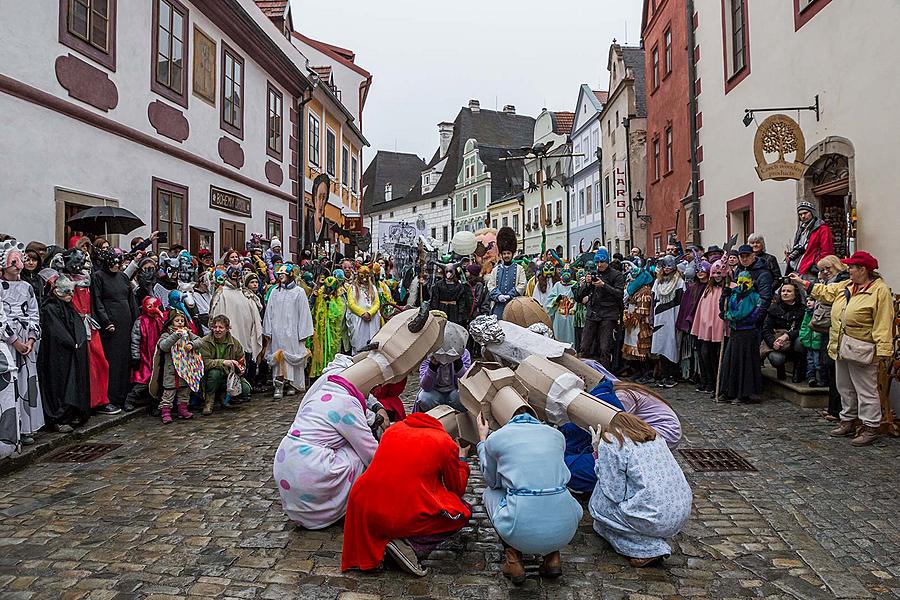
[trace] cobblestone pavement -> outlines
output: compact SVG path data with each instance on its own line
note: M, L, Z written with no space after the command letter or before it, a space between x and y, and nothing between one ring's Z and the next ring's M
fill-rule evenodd
M478 498L484 483L473 470L468 499L476 505L471 525L425 561L431 573L421 580L396 572L373 574L339 572L342 535L340 525L321 531L304 531L285 520L271 476L273 452L294 415L296 402L273 403L261 397L241 410L164 427L142 416L91 440L124 444L95 462L72 465L43 461L0 479L0 599L53 598L76 599L210 597L289 599L460 598L464 599L601 598L644 600L659 598L900 598L900 535L897 518L899 440L881 440L873 447L854 450L846 439L831 439L817 414L777 400L743 407L716 405L682 385L666 393L684 420L685 447L732 447L757 467L758 473L696 473L684 466L695 493L693 520L673 542L674 553L663 568L634 570L593 533L587 515L571 545L563 551L565 576L557 582L541 581L532 563L526 585L516 590L499 574L500 545Z

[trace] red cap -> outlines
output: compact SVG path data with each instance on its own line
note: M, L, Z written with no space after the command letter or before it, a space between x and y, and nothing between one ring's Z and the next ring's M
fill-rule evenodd
M198 255L200 257L211 256L212 252L208 249L204 248L199 250Z
M867 252L863 251L855 251L851 257L842 259L842 263L849 265L855 265L864 267L870 271L877 269L879 265L877 259Z

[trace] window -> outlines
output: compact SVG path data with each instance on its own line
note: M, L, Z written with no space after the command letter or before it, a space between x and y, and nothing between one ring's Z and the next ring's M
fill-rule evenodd
M442 238L443 242L447 242L448 240L448 225L447 227L446 225L442 227Z
M448 199L444 198L443 201L442 205L445 207L448 205Z
M283 148L283 98L281 93L269 83L267 93L267 154L281 161Z
M744 0L731 0L732 4L732 25L731 30L732 52L732 59L733 73L737 73L745 67L745 54L744 33L745 23Z
M660 234L656 234L654 237L653 247L654 249L654 253L658 253L662 251L662 239Z
M437 231L436 227L432 227L430 230L430 236L432 239L436 239L437 238L437 234L436 236Z
M186 245L186 234L188 215L188 189L177 184L153 178L152 183L152 226L154 230L167 233L168 243L158 243L158 250L167 250L176 244Z
M461 203L462 211L465 211L464 212L468 210L468 195L464 193L461 197Z
M393 218L394 216L394 211L390 211L389 216L389 218Z
M221 128L243 140L243 119L244 101L243 97L244 77L244 61L222 40L222 93Z
M592 214L592 189L590 185L588 185L585 190L586 206L585 214Z
M532 221L533 223L533 227L536 229L540 227L539 212L539 207L534 207L533 210L533 217Z
M155 23L153 43L153 50L155 58L155 68L151 88L155 92L187 108L187 71L184 58L187 53L186 48L188 37L188 22L187 9L175 0L156 0L154 4L154 13Z
M548 225L552 223L552 212L553 214L552 207L553 207L552 202L545 205L546 217L546 219L545 224Z
M309 155L308 162L317 167L320 165L319 155L320 141L320 123L318 117L311 113L309 115L308 138L308 157Z
M562 220L562 200L557 200L556 203L556 212L557 218L556 216L557 221L561 222ZM549 221L549 216L548 219Z
M673 131L671 126L665 129L666 160L666 172L672 172L674 167L673 164Z
M584 157L579 156L575 156L574 160L575 166L576 171L582 167L582 158ZM573 153L577 155L582 153L582 149L580 143L579 144L575 144Z
M495 217L492 221L492 227L495 229L497 229L498 222L496 218Z
M383 217L383 214L379 214L378 216L378 220L381 221Z
M66 46L75 50L111 70L116 71L115 49L116 0L60 0L59 35L59 42Z
M351 191L354 195L358 193L358 177L359 173L358 164L358 158L354 155L351 159Z
M664 43L665 61L664 66L666 75L670 74L672 70L672 37L671 28L667 28L664 33Z
M281 241L283 238L282 234L283 226L283 217L278 214L270 212L266 212L266 239L271 241L272 239L277 237Z
M349 149L345 146L342 147L341 164L341 182L344 187L349 187Z
M653 140L653 169L654 181L659 179L661 174L660 165L660 142L658 138Z
M832 1L830 0L794 0L794 19L795 31L798 30L810 20L827 5Z
M474 191L472 195L472 208L474 209L478 207L478 192Z
M517 214L513 214L512 217L512 227L517 234L519 233L519 215Z
M658 46L654 46L652 50L652 87L654 90L658 88L660 79L659 72L659 51Z
M610 204L610 177L606 175L604 183L604 193L605 203L608 207Z
M585 214L585 190L580 190L578 194L579 202L579 215L582 216Z
M327 128L326 129L326 173L333 178L336 176L336 136L334 132Z
M591 135L591 148L595 157L596 157L596 150L600 147L599 138L599 132L596 128Z
M502 217L502 227L508 227L508 218L509 217L506 216Z
M413 206L412 209L412 213L415 214L417 213L417 206Z
M436 209L436 201L432 201L430 207L432 209Z
M594 196L598 212L600 211L601 203L601 194L600 185L599 181L594 184Z

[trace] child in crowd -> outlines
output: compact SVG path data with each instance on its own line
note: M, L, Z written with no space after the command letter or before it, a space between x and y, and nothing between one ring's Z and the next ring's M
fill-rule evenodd
M157 350L154 360L153 374L150 385L151 396L158 397L160 379L161 375L162 391L159 407L163 424L169 424L173 421L171 412L174 401L178 417L186 420L194 416L187 409L191 388L189 382L185 380L176 368L174 352L176 346L181 340L185 352L193 352L194 347L200 342L200 338L193 334L188 327L187 319L181 311L170 310L157 346Z
M141 303L140 315L133 325L131 332L131 363L132 367L131 380L134 384L126 399L126 404L139 405L146 403L149 390L148 385L150 381L153 369L153 359L165 320L162 310L162 304L159 299L151 295L144 298ZM154 413L151 402L149 412Z
M824 373L820 359L820 355L823 334L813 330L809 327L816 304L815 300L811 298L807 300L805 314L800 328L799 339L803 347L806 351L806 371L809 387L826 387L828 384L824 377Z

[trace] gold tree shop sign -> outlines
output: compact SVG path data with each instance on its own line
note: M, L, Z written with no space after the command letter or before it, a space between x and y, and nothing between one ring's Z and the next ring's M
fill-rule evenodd
M777 114L766 118L758 129L754 141L754 153L757 164L756 171L761 181L770 180L783 181L789 179L800 180L803 176L808 166L801 162L805 156L805 140L801 129L797 122L786 115ZM767 155L777 154L777 159L773 162L767 162ZM794 155L792 161L785 158L790 155Z

